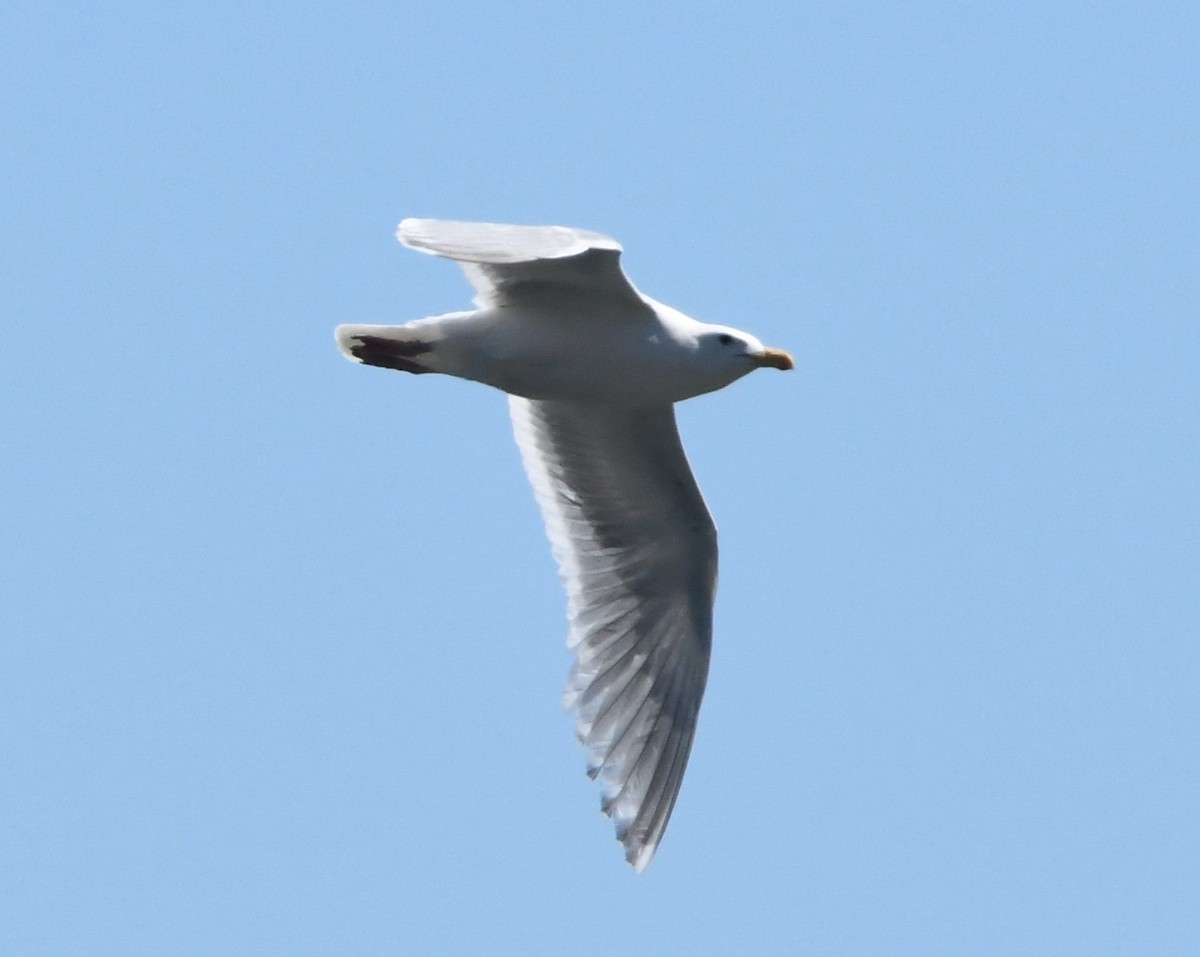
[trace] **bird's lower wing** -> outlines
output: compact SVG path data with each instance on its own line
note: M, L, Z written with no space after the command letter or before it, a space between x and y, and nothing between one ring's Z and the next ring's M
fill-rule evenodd
M680 788L691 747L708 670L717 561L716 532L684 455L671 406L628 408L509 398L514 430L568 594L569 644L576 658L564 696L564 705L577 711L577 734L589 753L589 774L600 781L603 789L602 809L613 819L628 860L640 871L648 864L664 832Z

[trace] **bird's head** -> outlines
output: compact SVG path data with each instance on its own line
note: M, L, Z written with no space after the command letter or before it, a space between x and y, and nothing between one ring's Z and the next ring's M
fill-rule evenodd
M706 361L722 369L728 374L730 382L758 368L769 367L787 371L794 368L794 362L790 354L782 350L766 347L754 336L730 327L711 325L706 325L697 337L698 352Z

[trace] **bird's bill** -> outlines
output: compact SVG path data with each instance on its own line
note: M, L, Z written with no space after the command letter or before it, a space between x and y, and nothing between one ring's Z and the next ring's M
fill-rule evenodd
M785 351L771 348L767 348L752 356L758 367L770 367L786 371L794 369L794 361L790 354Z

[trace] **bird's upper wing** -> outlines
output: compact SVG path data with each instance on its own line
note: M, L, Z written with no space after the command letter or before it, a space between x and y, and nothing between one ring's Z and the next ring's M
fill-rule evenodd
M519 305L556 292L608 297L641 304L641 298L623 273L618 261L622 248L616 241L599 233L557 226L524 226L406 218L401 222L397 234L401 243L413 249L458 261L478 294L477 304L487 307Z
M717 560L716 531L680 444L672 406L629 408L509 398L515 436L538 501L568 595L569 643L576 657L564 695L564 706L577 710L577 734L589 753L589 774L603 785L602 809L613 818L628 861L640 871L649 863L666 827L684 775L706 681L710 652Z

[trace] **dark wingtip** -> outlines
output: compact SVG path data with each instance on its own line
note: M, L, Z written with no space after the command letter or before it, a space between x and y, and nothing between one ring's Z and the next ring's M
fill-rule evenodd
M353 335L346 338L345 347L349 354L364 364L417 374L427 373L431 370L413 361L413 357L432 351L433 346L429 343L416 340L404 341L381 336L365 335Z

